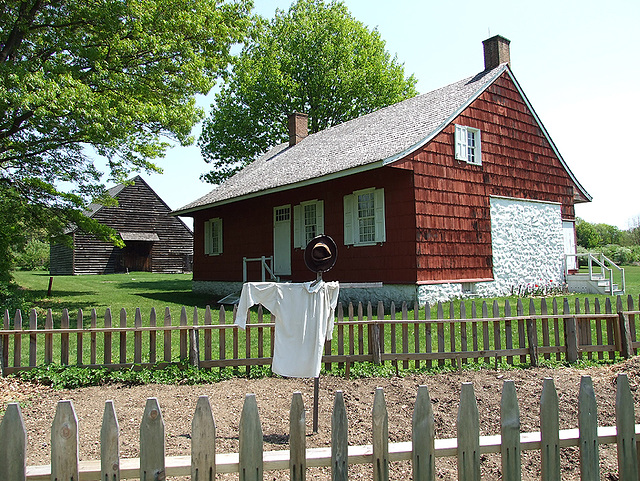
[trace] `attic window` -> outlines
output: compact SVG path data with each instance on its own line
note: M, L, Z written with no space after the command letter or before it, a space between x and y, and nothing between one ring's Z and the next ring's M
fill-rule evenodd
M480 130L475 128L455 124L455 158L458 160L464 161L470 164L481 165L481 137Z

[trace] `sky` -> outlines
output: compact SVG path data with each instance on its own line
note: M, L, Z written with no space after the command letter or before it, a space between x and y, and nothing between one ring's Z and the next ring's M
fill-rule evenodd
M640 138L637 114L640 110L640 0L583 1L563 0L539 0L535 2L488 0L460 0L453 2L426 0L343 0L352 15L371 29L376 28L385 42L387 50L404 65L406 75L415 74L418 92L425 93L475 74L484 69L482 41L498 34L509 39L512 71L571 171L593 199L590 203L576 205L576 216L592 223L606 223L625 229L640 224ZM210 170L201 155L200 149L196 146L174 147L157 164L165 170L163 174L141 174L149 184L172 209L178 209L210 191L214 187L199 180L199 175ZM255 0L254 12L271 19L277 9L288 10L292 0ZM198 98L196 102L208 112L214 91L207 96ZM199 124L192 133L198 137L200 130ZM188 225L192 225L190 218L183 218Z

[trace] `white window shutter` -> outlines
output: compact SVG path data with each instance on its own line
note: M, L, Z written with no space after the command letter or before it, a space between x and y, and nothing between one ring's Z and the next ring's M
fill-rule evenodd
M374 191L375 213L375 242L386 242L385 216L384 193L384 189L377 189Z
M218 254L222 254L223 252L223 228L222 219L217 219L218 229L217 228L218 242L217 241L218 248L218 252L215 253Z
M476 134L476 146L475 150L476 156L476 161L477 165L482 163L482 159L481 138L481 131L477 129Z
M316 205L316 217L317 235L325 234L324 227L324 204L323 200L319 200Z
M457 160L468 161L468 145L467 130L465 126L455 125L455 157Z
M343 202L344 200L344 245L353 245L355 233L354 228L354 218L355 198L356 197L352 194L344 196Z
M305 248L304 242L305 242L303 230L303 220L302 205L296 205L293 207L294 227L294 248Z
M204 224L204 251L205 255L209 255L213 252L211 252L212 244L212 236L211 238L212 232L211 225L211 221L205 221Z

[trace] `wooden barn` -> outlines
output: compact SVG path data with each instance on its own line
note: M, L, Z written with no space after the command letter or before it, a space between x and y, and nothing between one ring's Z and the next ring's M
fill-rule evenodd
M101 241L76 229L71 229L67 234L73 238L73 249L57 244L52 244L50 252L50 271L52 275L102 274L135 271L142 271L162 273L178 273L191 271L193 252L193 232L178 218L170 215L171 210L139 175L129 182L118 185L110 189L109 194L118 200L118 206L109 208L95 203L90 206L88 216L116 230L127 246L118 248L109 243Z
M509 41L499 35L484 41L485 70L473 76L312 135L308 135L306 115L294 114L289 117L290 142L272 149L210 193L173 213L194 217L194 290L222 294L236 291L243 280L260 280L263 262L282 281L306 281L314 278L303 262L303 250L308 240L321 233L331 235L339 246L336 266L324 275L325 280L340 280L342 299L435 300L474 295L503 295L524 285L557 286L563 284L565 253L575 253L574 204L592 200L561 156L516 79L510 67Z

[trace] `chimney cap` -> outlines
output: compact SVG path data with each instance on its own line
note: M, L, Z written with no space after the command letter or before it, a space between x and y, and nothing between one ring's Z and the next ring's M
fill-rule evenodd
M489 70L495 68L504 63L510 64L510 40L500 35L496 35L483 41L485 70Z

